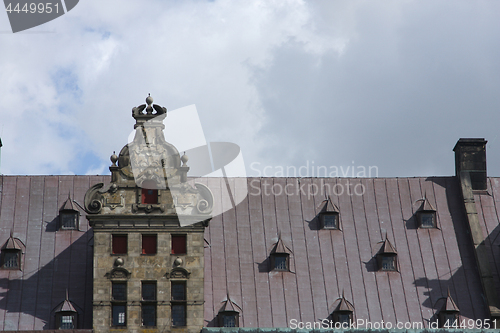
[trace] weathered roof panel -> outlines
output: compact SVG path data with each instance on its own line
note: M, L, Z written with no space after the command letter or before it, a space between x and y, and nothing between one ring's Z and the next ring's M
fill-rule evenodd
M215 198L215 209L226 210L223 214L213 218L205 233L205 318L207 326L216 326L215 318L229 292L232 301L241 306L240 325L246 327L287 327L291 319L314 321L328 316L330 307L342 294L354 308L354 317L374 321L428 322L439 310L439 299L446 296L448 289L463 318L488 318L488 312L481 297L482 289L466 224L457 179L453 177L430 177L426 178L353 179L339 178L251 178L247 180L248 196L235 207L223 193L229 187L233 193L245 193L245 185L231 179L210 178L198 180L210 186ZM66 289L86 329L92 327L92 232L81 209L80 230L57 231L57 216L69 193L78 202L82 202L86 190L95 183L109 181L109 176L2 176L0 183L0 244L6 243L11 233L26 245L21 270L0 270L0 330L38 330L53 327L54 310L65 300ZM479 221L483 229L496 284L500 286L500 259L496 250L500 244L500 178L490 178L488 193L475 193ZM375 257L386 235L397 251L399 272L378 272ZM323 202L328 196L340 212L340 230L321 230L318 218ZM269 271L269 255L280 238L290 252L290 272ZM439 228L419 229L415 214L421 205L419 201L424 195L434 206ZM353 189L364 190L359 196Z

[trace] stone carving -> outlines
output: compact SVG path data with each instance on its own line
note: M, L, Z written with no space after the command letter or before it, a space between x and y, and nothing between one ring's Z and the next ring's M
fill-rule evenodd
M176 267L171 270L171 271L166 273L166 278L169 279L188 279L190 275L190 271L189 273L185 268L180 267Z
M120 280L127 279L130 277L131 273L127 270L124 268L121 267L117 267L113 269L105 275L107 278L111 280L116 279Z

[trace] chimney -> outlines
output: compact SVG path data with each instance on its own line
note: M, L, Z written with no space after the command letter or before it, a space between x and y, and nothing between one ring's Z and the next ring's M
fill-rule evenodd
M462 179L462 173L464 172L469 173L471 182L472 190L487 190L486 154L486 145L487 141L483 138L460 138L454 147L455 157L456 176Z

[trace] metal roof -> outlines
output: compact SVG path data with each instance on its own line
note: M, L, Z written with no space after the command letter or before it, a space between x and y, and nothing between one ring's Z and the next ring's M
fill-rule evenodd
M429 177L420 178L249 178L245 187L232 179L227 180L232 193L240 193L248 188L249 194L245 200L232 209L230 199L222 198L221 205L228 211L213 218L204 235L211 247L205 247L205 318L208 326L216 326L215 317L228 292L236 303L241 304L240 327L289 327L290 320L313 322L329 316L328 310L344 291L345 297L355 308L354 317L372 321L399 322L422 322L426 326L442 304L438 300L447 295L448 288L463 318L488 318L489 314L482 297L481 281L477 272L471 240L468 234L458 180L454 177ZM266 271L262 266L278 239L278 234L293 253L290 265L295 267L292 272ZM399 272L378 272L376 256L386 235L397 250ZM328 195L339 210L343 230L320 229L318 214L323 207L322 203ZM500 205L500 179L490 178L495 187L491 196L481 195L481 200L488 200L488 234L498 235L499 228L495 205ZM436 204L436 216L441 228L419 229L416 213L424 196L431 202ZM218 198L226 187L224 179L202 179ZM353 194L355 188L364 190L362 195ZM500 258L496 267L500 269Z
M229 293L232 302L240 306L240 327L288 327L291 319L314 322L329 315L329 309L344 291L345 297L354 307L354 317L374 321L428 322L439 310L448 289L463 318L488 318L488 312L483 301L481 283L474 258L473 247L467 229L459 185L456 177L430 177L426 178L248 178L246 187L234 179L210 178L197 179L212 190L218 206L226 212L213 218L205 233L205 239L210 246L205 247L205 319L208 326L214 326L217 314ZM57 231L57 216L69 193L80 204L88 188L98 182L109 183L109 176L2 176L0 182L0 244L6 243L11 233L26 246L21 270L0 270L0 330L38 330L51 328L55 309L65 300L66 288L85 328L92 328L92 235L83 212L80 218L80 230ZM477 212L490 256L495 282L499 286L500 258L498 254L500 198L500 178L490 178L488 191L475 194ZM262 269L279 237L293 253L290 264L293 270L289 272ZM386 235L397 250L399 272L378 272L375 257ZM339 210L343 230L320 229L318 214L328 196ZM419 229L415 214L424 196L434 204L440 228ZM229 187L234 194L249 190L248 196L234 208L230 199L223 195ZM364 189L361 196L352 191L356 189ZM342 187L351 191L339 191Z

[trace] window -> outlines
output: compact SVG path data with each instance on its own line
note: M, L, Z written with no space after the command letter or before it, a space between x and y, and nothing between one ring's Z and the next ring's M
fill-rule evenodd
M229 314L225 314L223 317L223 327L236 327L236 319L234 315Z
M17 238L14 238L11 230L11 235L1 248L0 265L1 269L21 269L21 260L22 252L25 247L23 243Z
M142 281L142 297L141 310L142 326L156 326L156 282L154 281Z
M442 313L441 315L440 313L441 320L440 327L443 328L443 327L446 328L446 327L451 328L458 327L459 325L459 318L458 313Z
M289 271L289 262L291 251L285 244L280 236L277 242L271 251L270 256L270 270L281 271Z
M336 325L337 328L339 326L344 328L348 328L353 319L354 308L352 304L345 298L343 294L337 300L335 305L334 303L334 311L330 314L329 318L331 318L335 324L339 323L342 325Z
M420 200L422 202L416 213L419 228L437 228L436 217L436 210L430 202L425 196L424 198Z
M112 307L112 312L113 320L112 325L115 326L126 326L126 305L118 304L113 304Z
M156 305L152 304L142 304L142 325L145 326L156 326Z
M60 318L60 322L59 329L74 329L75 327L74 320L75 322L75 316L73 315L61 315Z
M77 212L70 211L68 212L60 212L61 229L64 230L74 230L78 229L78 217L79 213Z
M420 212L418 215L420 227L423 228L435 228L436 226L435 212Z
M142 300L145 301L156 301L156 282L142 282Z
M112 326L126 326L126 312L127 290L127 286L126 282L112 282Z
M74 204L72 199L68 192L68 197L59 211L59 229L64 230L78 230L78 226L79 212Z
M176 327L185 326L186 326L186 305L184 304L172 304L172 326Z
M395 271L397 270L396 265L396 256L392 255L386 255L382 256L382 261L381 270L386 271Z
M127 287L126 283L122 282L113 282L112 285L112 299L116 301L126 301L127 299Z
M154 188L156 188L156 183L152 181L144 181L142 185L141 198L141 203L144 204L158 204L158 190Z
M320 211L319 216L320 224L322 229L333 229L337 230L340 229L339 224L339 214L340 212L338 207L334 204L329 195L328 198L321 203L322 207Z
M186 254L186 235L172 235L172 254Z
M142 235L142 254L156 254L157 252L157 235Z
M171 292L172 300L175 301L185 301L186 299L186 287L184 282L172 282L172 294Z
M458 307L451 296L449 288L447 296L440 299L444 300L443 305L438 313L439 323L441 328L455 328L459 325L460 321L460 311Z
M219 326L222 327L239 327L239 313L235 311L222 311L224 312L219 312Z
M336 314L337 320L335 321L341 323L345 323L349 324L351 320L351 314L347 313L340 313Z
M20 267L20 257L21 251L16 249L3 249L2 252L3 259L2 264L2 268L7 269L19 269Z
M288 271L288 261L289 255L287 254L278 253L273 255L274 259L274 265L273 269L275 270L282 271Z
M171 292L172 306L171 310L172 320L172 326L178 327L181 326L186 326L186 285L184 281L180 282L172 282L171 287Z
M378 267L380 271L398 271L397 262L397 252L396 250L387 238L383 242L383 244L376 256L377 258Z
M321 215L322 223L324 229L339 229L338 224L338 213L325 213Z
M112 235L112 254L127 254L127 235Z

